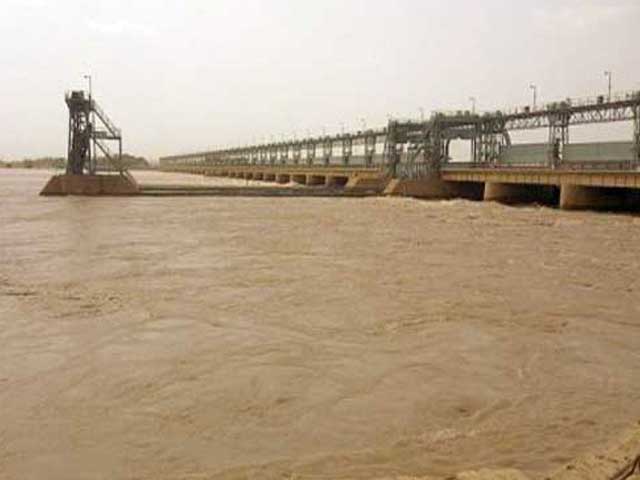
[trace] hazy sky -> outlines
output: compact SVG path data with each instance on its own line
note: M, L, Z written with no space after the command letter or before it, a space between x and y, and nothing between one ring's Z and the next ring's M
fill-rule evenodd
M388 116L419 116L418 110L468 108L470 96L477 97L479 110L530 102L530 82L538 84L541 101L605 92L604 70L613 70L614 90L640 89L640 53L637 46L640 0L384 0L195 0L173 1L151 0L106 1L0 0L0 126L0 157L14 159L26 156L65 155L67 114L63 99L64 90L86 86L82 74L93 74L95 97L124 132L126 152L153 157L287 135L339 131L341 122L356 130L364 117L368 126L382 126Z

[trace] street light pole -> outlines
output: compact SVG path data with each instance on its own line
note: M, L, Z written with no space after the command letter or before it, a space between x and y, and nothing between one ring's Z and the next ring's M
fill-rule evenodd
M89 113L89 126L91 138L93 136L92 134L94 123L93 107L92 94L92 76L89 74L83 76L84 80L88 80L89 90L89 104L90 108ZM93 148L90 147L89 156L89 173L93 175L96 171L97 157L96 147L94 141Z
M86 80L88 80L89 90L89 99L93 98L92 97L92 76L90 75L85 75L82 77Z
M532 105L534 110L536 109L537 103L537 86L534 84L530 84L530 89L532 90L533 94L533 103Z
M612 87L612 72L610 71L605 71L604 74L608 79L608 100L611 101Z

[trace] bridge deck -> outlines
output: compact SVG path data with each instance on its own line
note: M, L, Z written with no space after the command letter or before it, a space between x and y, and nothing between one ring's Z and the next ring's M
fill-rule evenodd
M550 185L559 186L566 184L595 187L640 188L640 171L604 170L584 170L502 167L496 168L448 167L441 172L442 180L450 182L473 182L484 183L489 182L531 185ZM242 178L260 175L302 175L318 177L335 177L381 179L385 177L384 170L374 167L364 167L297 165L231 165L227 166L175 166L164 170L169 171L200 174L215 176L236 176Z
M469 168L460 169L448 169L442 172L442 177L445 181L468 182L489 182L531 185L549 185L560 186L564 184L568 184L581 186L602 187L640 188L640 171L623 171L589 170L580 171L568 170L536 169L508 168L485 169Z

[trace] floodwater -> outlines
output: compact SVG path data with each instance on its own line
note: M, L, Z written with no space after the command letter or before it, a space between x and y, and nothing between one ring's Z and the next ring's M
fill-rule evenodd
M516 208L463 201L426 202L407 199L225 198L42 198L37 195L50 173L0 169L0 479L284 479L372 478L420 475L444 476L479 467L517 468L533 476L547 475L574 457L606 445L640 418L640 217L564 211L536 207ZM140 181L206 181L199 178L157 173L139 173Z

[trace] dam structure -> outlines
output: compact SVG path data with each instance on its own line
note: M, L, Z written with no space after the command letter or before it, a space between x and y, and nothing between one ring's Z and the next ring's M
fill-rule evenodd
M535 202L554 204L566 209L640 207L640 90L618 94L580 99L567 99L538 106L530 105L503 111L478 113L467 111L435 112L426 120L391 119L385 127L345 133L163 157L159 164L163 171L179 172L277 182L373 191L385 194L437 199L466 198L512 203ZM577 143L570 142L571 126L607 123L628 121L632 126L629 141ZM544 143L513 143L511 132L541 129L549 133ZM457 161L451 155L451 144L456 141L468 142L471 154L468 161Z

